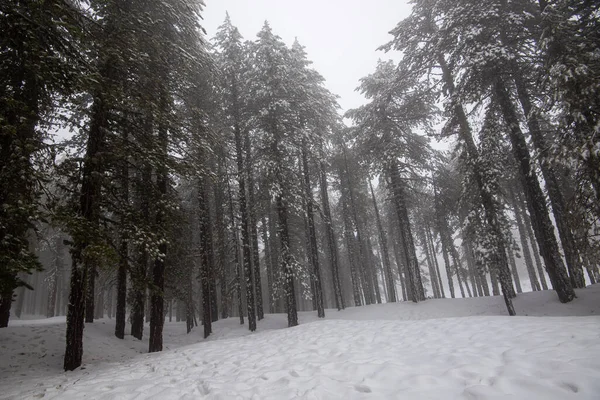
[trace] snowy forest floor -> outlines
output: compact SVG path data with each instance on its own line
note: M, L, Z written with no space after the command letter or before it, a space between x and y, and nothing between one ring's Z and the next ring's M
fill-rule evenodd
M597 399L600 392L600 284L577 291L578 298L570 304L561 304L553 291L520 294L514 302L518 317L506 317L502 297L429 300L418 304L396 303L326 311L326 319L317 321L316 312L300 312L300 327L285 329L287 322L285 314L266 315L252 334L235 317L213 323L213 334L207 341L201 338L201 326L187 336L184 322L167 322L165 328L165 351L147 355L147 337L140 342L127 335L124 341L114 337L114 320L104 319L86 325L84 333L84 365L74 372L62 372L65 330L65 317L35 320L11 320L9 328L0 329L0 399L162 399L347 399Z

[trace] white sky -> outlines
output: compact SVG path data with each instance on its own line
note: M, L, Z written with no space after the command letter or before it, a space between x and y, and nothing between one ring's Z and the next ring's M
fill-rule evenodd
M245 40L254 40L265 20L268 20L274 32L281 37L290 46L296 37L306 50L314 68L325 77L327 89L340 96L339 102L343 111L359 106L365 102L362 96L354 91L360 78L373 72L379 58L384 59L393 58L392 54L375 50L392 39L388 33L396 24L411 13L407 0L218 0L205 0L206 6L203 14L204 20L202 24L210 39L214 36L217 28L224 21L227 10L234 25L238 27Z

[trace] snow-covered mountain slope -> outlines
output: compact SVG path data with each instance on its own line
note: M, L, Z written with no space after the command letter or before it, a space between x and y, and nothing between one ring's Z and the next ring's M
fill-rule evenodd
M287 330L285 315L268 315L259 324L259 330L252 334L234 318L216 322L211 340L200 340L200 328L186 336L184 323L167 323L165 335L166 351L156 354L144 354L148 344L128 337L124 340L113 338L114 321L102 320L86 325L84 363L81 369L68 373L61 372L65 325L64 318L11 322L11 327L0 330L0 399L46 398L63 399L228 399L232 398L279 399L299 398L320 399L597 399L600 392L600 316L600 284L578 291L578 299L567 305L560 304L553 292L525 293L514 300L519 317L504 317L502 298L487 298L431 300L418 304L401 303L352 308L339 312L328 309L326 321L317 321L314 313L301 313L299 326Z

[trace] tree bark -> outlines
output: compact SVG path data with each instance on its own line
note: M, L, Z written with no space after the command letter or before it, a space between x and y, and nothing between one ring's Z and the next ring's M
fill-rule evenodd
M232 192L229 179L227 179L227 185L229 201L229 209L234 245L234 257L235 279L235 287L238 306L238 310L240 325L244 325L244 319L242 295L241 269L239 245L239 236L235 217Z
M316 232L313 207L314 203L310 179L310 174L308 162L307 145L303 140L302 152L301 156L302 160L302 169L304 181L304 189L306 214L308 229L309 257L312 267L312 271L316 306L319 318L325 317L320 265L319 261Z
M248 211L250 238L252 249L252 261L253 281L255 297L256 313L258 321L261 321L264 317L261 274L260 269L260 260L258 242L257 221L254 188L254 177L252 165L252 152L249 132L245 133L245 163L248 191Z
M325 164L322 160L319 162L320 170L320 188L323 217L323 223L325 227L331 267L332 269L332 277L336 306L338 310L345 309L345 307L342 288L339 275L339 257L334 230L332 224L332 220L328 192L327 178Z
M340 199L342 210L342 216L344 223L344 234L350 267L350 272L353 291L354 306L359 306L363 305L358 274L357 269L357 265L355 249L355 242L354 231L350 215L346 190L342 189L341 197ZM340 168L340 181L342 181L342 172Z
M235 141L239 191L238 197L241 219L243 264L244 278L246 286L246 299L248 322L250 331L256 331L256 326L255 300L254 295L252 273L252 255L250 231L249 217L246 193L246 172L242 143L242 133L238 123L236 122L234 128Z
M202 291L202 310L203 312L202 319L205 340L212 332L212 307L211 284L214 266L213 264L212 231L208 193L208 185L205 177L200 177L198 185L198 208L200 243L200 276Z
M513 249L509 247L509 251L508 258L510 263L511 269L512 274L516 289L517 293L522 293L521 283L520 282L520 278L518 272Z
M494 240L492 257L494 261L494 268L498 270L502 275L503 290L502 290L505 303L509 315L516 315L507 285L510 282L508 276L509 272L508 263L506 259L506 246L501 229L498 208L491 194L487 190L479 163L479 153L473 139L472 132L463 107L460 103L454 100L453 111L457 119L459 126L459 134L466 147L469 158L473 161L471 165L475 176L479 193L485 212L485 219L491 230L493 242ZM443 79L449 90L451 96L454 96L455 90L454 80L452 73L443 56L444 55L438 54L438 59L443 75Z
M389 169L391 185L390 190L393 195L393 199L395 206L399 224L398 224L400 236L406 261L408 276L408 283L412 297L412 302L417 302L425 299L424 290L421 279L420 269L418 263L410 221L406 204L406 196L404 186L399 173L397 164L392 164Z
M388 298L388 302L397 302L397 297L390 260L386 233L384 230L380 215L378 206L371 181L369 179L369 185L372 197L373 204L378 232L379 241L384 268L384 272L386 279Z
M426 227L426 234L427 238L431 251L438 281L438 287L440 291L441 298L445 298L445 289L444 289L440 271L439 264L437 257L435 244L433 239L433 235L431 231L431 228L428 224Z
M103 93L108 89L105 82L95 95L92 112L82 175L82 184L80 193L78 214L93 227L97 227L100 212L101 178L104 166L101 157L105 144L105 138L108 125L108 116L109 104ZM86 312L86 282L88 282L88 275L94 272L92 257L88 255L84 256L86 249L93 239L88 231L73 238L74 244L71 251L72 261L71 283L67 319L66 348L63 366L65 370L73 370L81 365L83 352L83 338L84 320ZM111 60L106 60L101 68L101 76L107 80L113 76L114 70ZM91 318L93 319L93 306Z
M517 193L519 209L520 208L526 230L527 236L531 245L536 267L540 280L541 285L543 290L548 290L548 286L546 280L542 263L540 257L540 253L537 247L535 236L533 233L532 224L526 209L526 206L523 201Z
M158 207L155 219L156 227L163 230L161 233L163 237L161 242L158 246L159 254L154 261L152 273L152 283L150 303L150 323L149 346L149 352L155 352L162 351L163 347L164 305L165 261L167 253L166 230L164 227L167 222L166 210L162 207ZM166 128L161 126L158 130L158 142L162 158L161 163L157 168L157 187L160 199L167 202L168 188L168 173L166 163L166 159L168 156L168 134ZM161 102L162 109L166 111L165 99L162 97Z
M545 200L536 175L531 166L531 162L525 139L519 125L519 121L510 96L501 77L498 77L494 85L494 93L509 129L509 134L514 156L518 163L520 175L525 192L526 201L531 217L537 241L554 289L562 303L570 302L576 297L558 250L558 245L554 233L554 229L550 220Z
M521 247L527 270L531 286L533 291L540 291L541 289L539 281L538 281L534 267L532 258L527 240L527 236L520 207L512 190L510 190L509 195L512 203L519 235Z

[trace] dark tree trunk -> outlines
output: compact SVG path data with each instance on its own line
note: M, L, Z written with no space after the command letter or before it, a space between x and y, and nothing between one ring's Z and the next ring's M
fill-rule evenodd
M323 292L322 287L320 266L318 254L318 249L313 207L314 205L314 200L312 192L309 167L308 162L307 145L304 140L302 148L302 169L304 181L304 191L306 212L306 216L308 228L309 259L312 266L312 273L314 285L315 302L319 318L325 318Z
M369 280L371 284L374 289L375 299L377 304L381 304L382 300L379 285L377 271L377 262L374 255L372 250L373 248L371 240L369 235L367 233L366 246L367 260L368 272L367 270Z
M237 122L234 129L239 190L238 198L241 217L242 242L244 279L246 286L246 300L249 329L251 331L256 331L256 323L255 302L253 286L252 271L252 255L251 240L248 208L246 192L247 191L246 184L247 180L243 148L242 143L242 132Z
M256 209L254 189L254 180L252 164L252 156L249 133L245 134L245 148L246 160L245 164L248 181L248 211L250 235L252 250L252 261L253 279L255 298L257 319L260 320L264 319L262 288L261 274L260 269L260 261L258 239Z
M277 277L281 277L280 264L280 241L278 235L278 217L271 201L267 202L268 210L268 215L269 235L271 255L271 262L274 280L274 286L278 281ZM273 292L273 299L275 308L275 312L282 313L280 312L285 312L285 300L282 294L282 288L279 286L270 288Z
M272 262L271 249L271 245L268 231L269 231L266 219L263 215L261 220L262 230L262 239L264 246L264 259L267 272L267 289L268 311L271 314L275 312L272 289L273 289L274 278Z
M57 300L58 290L58 284L61 278L62 280L63 260L63 244L62 242L63 238L58 234L54 242L55 251L54 260L54 268L48 286L48 300L46 316L50 318L55 316L55 312Z
M375 296L373 282L372 282L369 270L369 262L367 253L366 244L363 240L363 238L361 226L354 197L354 186L348 163L346 146L342 143L342 148L344 159L344 174L339 176L341 180L344 176L346 181L347 201L347 206L349 209L356 234L357 247L358 251L358 260L357 264L359 277L364 295L366 304L368 305L375 302Z
M136 250L138 254L130 274L132 286L131 291L132 302L130 311L131 327L131 335L138 340L142 340L143 336L146 301L147 275L148 271L149 257L144 245L142 243ZM152 176L152 170L150 166L146 165L142 167L141 182L137 196L139 198L142 221L146 226L150 226L150 209L149 198L146 193L142 193L143 188L150 187ZM149 125L146 132L150 133L152 129Z
M484 294L486 296L490 296L490 290L487 278L487 276L483 268L480 268L476 267L476 269L478 273ZM467 241L469 253L471 260L474 260L473 251L471 244Z
M546 280L544 272L544 268L541 261L540 257L540 253L537 246L535 236L533 232L532 224L526 209L526 206L523 201L517 193L518 202L521 212L526 230L527 236L531 245L536 267L542 288L544 290L548 290L548 286Z
M384 267L384 272L386 279L388 298L388 302L397 302L397 297L390 260L386 233L382 224L378 206L371 181L369 179L369 185L372 197L373 205L375 213L377 228L378 230L379 242L381 249L381 254Z
M469 270L473 284L473 292L475 296L482 297L483 295L483 288L481 284L481 278L473 261L473 257L469 253L469 249L468 245L463 233L462 243L461 244Z
M353 291L353 298L355 306L359 306L363 305L360 289L360 284L357 269L357 263L356 258L354 230L352 226L347 198L346 191L342 189L342 193L340 201L342 208L342 215L344 223L344 234L350 266L350 273ZM340 181L343 173L340 170Z
M91 262L89 267L90 269L88 272L88 280L86 288L85 313L85 323L93 323L94 319L95 299L95 283L96 277L98 273L95 263Z
M298 326L298 320L294 280L294 272L292 268L293 257L291 253L290 245L288 221L288 210L287 202L282 192L276 196L276 205L278 217L278 229L281 247L281 272L284 278L284 294L286 301L286 305L288 321L288 327ZM280 179L280 184L283 183Z
M430 276L430 281L434 298L441 298L440 293L438 285L438 280L432 258L433 258L431 254L428 241L425 232L425 224L424 224L418 228L419 239L421 243L422 249L425 255L426 261L428 268Z
M167 222L166 210L164 206L159 206L156 211L155 226L161 231L162 240L158 247L159 255L154 261L152 273L152 283L150 303L150 323L149 346L149 352L155 352L162 351L163 347L164 305L165 263L167 251L166 237L167 233L165 226ZM161 164L157 167L156 182L159 196L162 201L167 201L168 189L168 177L167 164L166 160L168 156L168 134L166 128L161 126L158 130L158 142L160 150ZM161 100L161 109L167 111L165 96Z
M335 300L338 311L345 308L343 293L339 275L339 257L334 230L332 224L331 212L328 194L327 174L326 173L325 164L322 160L319 162L320 170L320 188L323 218L323 222L326 232L326 236L332 272L332 277Z
M105 143L105 137L108 126L108 113L109 105L103 95L106 89L104 85L94 97L85 157L84 162L78 214L93 227L97 227L100 209L101 183L100 179L103 173L103 164L101 157ZM86 312L86 283L88 279L88 274L94 273L93 262L90 256L84 256L87 247L93 239L88 232L74 237L74 244L71 251L72 257L72 267L71 282L67 320L66 346L64 365L64 370L73 370L81 365L83 352L83 338L84 320ZM101 75L108 80L114 74L114 69L110 60L105 60ZM93 306L91 316L93 321Z
M207 178L203 177L199 179L198 190L198 207L200 243L200 275L202 291L202 321L204 329L204 338L206 339L212 332L212 319L211 315L213 311L211 305L212 301L211 290L211 284L214 265L213 267L212 231L208 193Z
M13 298L13 290L6 290L0 294L0 328L4 328L8 326L9 321L10 317L10 312L12 304Z
M223 166L223 150L221 147L219 156L217 160L218 165L217 178L217 183L214 188L215 209L216 250L217 254L215 266L218 271L220 291L221 314L221 318L225 319L229 317L229 300L228 287L229 271L227 259L227 238L225 222L225 197L223 179L224 179Z
M452 275L453 275L450 263L450 248L453 244L450 242L452 241L447 219L442 213L438 196L437 189L434 182L434 197L436 220L437 228L439 232L442 248L442 252L451 298L455 298L455 290Z
M395 218L389 218L390 230L392 234L394 247L394 251L400 279L403 298L404 302L412 299L412 295L408 280L409 279L408 268L406 264L406 258L402 244L401 234L397 223L394 222L394 219L397 221L398 217L392 205L390 205L390 215L393 215Z
M81 255L76 251L72 251L71 256L73 261L72 266L69 301L67 317L66 347L64 361L64 369L68 371L74 370L81 365L83 352L83 335L85 311L85 289L86 269L81 261Z
M392 164L389 169L391 185L390 189L396 209L399 225L399 231L404 254L406 259L406 263L408 275L408 283L412 297L412 302L417 302L425 299L424 293L418 261L406 203L406 196L403 181L402 183L397 164Z
M567 267L572 287L579 288L585 287L585 281L583 273L583 268L578 250L576 246L571 227L568 222L567 217L566 205L563 193L558 181L557 175L551 163L547 162L549 146L545 138L540 125L539 112L532 103L530 95L525 83L521 72L516 68L513 75L516 86L518 98L523 110L532 140L533 144L541 157L539 164L551 204L555 221L564 253Z
M426 235L428 240L432 255L436 273L436 276L438 280L438 286L440 293L441 298L445 298L445 289L444 289L440 271L439 264L437 257L435 244L433 239L433 235L431 229L428 224L426 227Z
M505 303L509 315L516 315L511 299L508 285L510 280L508 263L506 259L506 245L500 225L499 209L493 197L489 192L483 177L483 172L479 163L479 153L473 139L472 132L462 104L455 102L452 112L453 111L457 119L459 127L459 134L466 147L469 158L474 161L471 165L475 176L480 197L485 213L485 219L491 231L493 241L491 250L494 267L502 276L502 290ZM443 75L443 79L449 90L452 97L455 91L454 80L452 73L443 56L439 53L438 58Z
M126 306L127 284L127 272L129 267L128 262L129 252L128 239L126 236L125 229L121 230L121 240L119 250L119 265L117 273L117 289L116 314L115 335L117 338L124 339L126 322ZM121 183L120 187L122 200L128 208L129 204L129 171L128 160L125 160L121 168ZM128 136L126 131L123 135L124 145L128 140Z
M513 154L518 163L520 175L525 192L526 201L533 223L534 232L554 289L557 293L560 301L564 303L569 302L576 297L558 250L558 245L554 232L554 228L550 220L544 196L535 173L532 169L530 157L524 136L520 128L518 118L511 99L502 79L498 77L494 86L494 93L509 129L509 135L513 150Z
M454 243L451 243L450 251L453 262L455 269L457 279L462 298L465 298L465 293L461 279L460 273L461 271L461 265L459 256L457 251L454 245ZM467 285L467 291L469 291L469 289L465 278L465 285Z
M136 264L133 268L131 275L132 287L132 296L131 313L130 317L131 321L131 335L138 340L142 340L143 336L145 303L146 279L146 271L148 263L148 257L146 251L143 249L138 249L140 253Z
M513 248L509 248L509 252L508 257L511 268L511 270L516 289L517 293L522 293L521 283L520 282L520 278L518 272Z
M449 254L448 250L447 245L444 244L445 240L442 240L442 251L447 277L450 292L451 298L455 298L455 291L452 277L453 275L451 267Z
M540 291L541 289L540 284L537 278L532 258L527 240L527 236L520 207L512 190L510 190L509 193L513 207L521 245L521 248L525 262L531 286L533 291Z
M232 233L234 244L234 257L235 279L235 286L240 324L243 325L244 321L242 294L241 269L239 245L239 236L235 217L232 192L229 179L227 179L227 185L229 201L229 210L232 229Z
M500 295L500 291L499 282L498 280L497 271L490 269L490 279L492 286L492 295L496 296ZM512 298L514 296L508 296Z
M186 299L185 304L185 311L186 331L188 335L192 331L194 327L195 309L195 305L193 295L193 280L192 276L189 276L187 287Z

